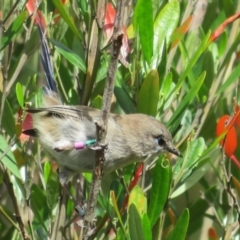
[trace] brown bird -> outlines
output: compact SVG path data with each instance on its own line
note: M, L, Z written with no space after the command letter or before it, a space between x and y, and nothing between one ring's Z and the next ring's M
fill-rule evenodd
M56 161L60 167L60 179L61 183L65 183L73 173L80 172L91 172L93 168L95 159L95 151L90 148L89 144L94 143L96 136L96 127L95 122L100 119L101 114L100 110L84 106L71 106L63 105L56 92L56 88L54 78L52 65L50 59L46 41L40 28L39 31L42 43L41 59L48 83L48 89L45 90L44 96L43 107L34 109L28 109L27 111L33 114L33 129L23 132L26 134L38 137L43 147ZM108 125L106 138L107 148L105 152L104 172L110 172L128 165L134 162L138 162L151 161L155 159L161 154L165 152L169 152L181 157L180 152L175 148L173 142L171 134L163 124L152 117L142 114L131 114L125 115L109 114Z

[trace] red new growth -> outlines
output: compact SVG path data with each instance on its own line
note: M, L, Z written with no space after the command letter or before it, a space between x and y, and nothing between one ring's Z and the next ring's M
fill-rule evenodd
M225 138L224 138L220 141L220 145L224 145L224 151L226 155L230 158L233 154L236 149L237 145L237 137L236 132L234 126L233 126L229 129L227 129L229 125L230 121L230 116L226 115L223 115L219 120L217 124L216 133L217 137L218 137L222 134L227 131Z

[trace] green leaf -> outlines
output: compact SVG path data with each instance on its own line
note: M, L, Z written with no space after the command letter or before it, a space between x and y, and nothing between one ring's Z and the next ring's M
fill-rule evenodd
M131 205L133 203L137 208L140 215L141 215L147 211L147 201L145 196L140 186L136 185L132 190L130 193L129 200L129 205Z
M240 74L240 63L235 67L234 66L233 70L228 78L219 88L216 94L217 95L221 94L223 92L232 84L239 78Z
M152 116L156 116L157 112L157 108L159 97L159 79L158 72L155 70L151 70L147 75L143 83L139 92L137 110L137 112L146 114Z
M185 209L178 220L171 234L170 240L184 240L186 239L186 235L189 223L189 210L187 209Z
M18 82L16 85L16 93L18 102L21 107L24 108L24 97L22 85Z
M140 39L142 50L144 57L150 66L151 62L151 60L153 53L153 16L152 1L138 0L137 3L134 14L135 15L136 22L138 26Z
M44 178L45 182L47 182L49 178L51 170L51 166L49 161L46 161L44 164Z
M85 74L86 70L86 67L84 62L76 53L72 51L68 48L59 42L56 41L52 39L50 39L50 41L54 46L59 53L63 55L66 59L76 67L77 67L83 71Z
M196 81L195 83L191 89L185 96L182 100L180 104L177 108L168 122L168 126L170 126L182 112L186 106L195 98L197 94L204 81L206 74L206 72L203 72L200 76Z
M229 47L229 48L225 56L221 64L218 69L218 72L220 72L227 66L228 66L230 60L235 52L237 47L238 47L240 39L240 33L238 33L238 34L234 40Z
M2 123L2 127L6 133L12 137L15 135L15 122L12 110L10 105L8 101L9 100L5 100L4 111L3 110ZM2 93L0 90L0 99L2 99Z
M203 63L202 70L206 72L206 77L204 83L208 91L207 90L207 94L211 86L215 76L214 64L217 64L213 62L215 61L214 60L213 53L211 51L207 51L204 57Z
M148 214L151 224L153 227L159 217L167 201L170 187L171 171L171 169L170 164L168 159L159 159L156 163L156 165L153 171L152 190L151 188L150 198L150 202L148 212Z
M169 73L168 74L164 80L161 87L160 94L160 98L161 104L162 104L164 100L168 98L171 88L172 82L172 74L171 72Z
M61 39L64 38L66 33L68 29L68 25L65 20L61 18L54 27L53 38L58 41L59 41L63 40Z
M117 215L120 225L122 230L126 237L126 235L124 225L122 221L121 215L118 207L114 191L110 191L110 199L114 209Z
M16 36L19 31L22 27L25 20L28 15L26 11L23 11L23 12L19 14L9 27L6 32L4 32L3 36L0 42L0 51L6 47Z
M2 135L0 135L0 160L8 170L14 174L14 175L20 179L22 179L21 178L18 166L14 156L11 150L11 149Z
M138 211L135 205L132 203L129 208L129 215L128 213L129 219L128 217L129 231L130 239L133 240L144 240L144 234L141 219Z
M59 186L58 177L56 173L52 171L51 172L47 182L46 189L46 198L49 209L54 209L58 201L59 195Z
M82 38L82 34L76 27L72 18L68 12L66 11L65 7L61 1L62 0L52 0L52 2L53 2L55 6L58 10L61 16L66 22L72 31L79 39L80 41Z
M178 92L183 83L185 79L192 70L193 67L199 58L202 54L207 48L209 45L209 39L211 32L209 31L204 38L198 48L194 54L191 58L186 66L186 68L182 74L181 75L177 84L172 92L172 93L177 92Z
M91 103L91 105L92 107L97 109L101 109L102 103L102 96L99 96L99 95L93 99Z
M45 221L51 214L51 213L48 208L47 202L46 201L46 197L43 190L39 187L37 185L33 184L31 188L31 209L33 212L35 217L35 221L38 220L38 221L44 229L47 233L48 231ZM38 225L39 227L39 224Z
M157 68L161 60L164 43L165 41L166 46L169 46L170 40L170 38L176 27L178 23L180 14L180 9L179 4L177 0L173 0L173 1L168 2L160 12L156 18L155 22L154 23L154 34L153 47L154 47L153 51L152 68Z
M144 235L144 239L147 240L152 240L152 233L151 224L147 214L145 212L142 217L142 224Z
M174 198L184 193L189 189L195 184L199 182L199 181L204 175L211 167L211 164L214 164L214 161L217 159L211 158L204 158L206 159L201 159L201 161L197 167L192 173L182 184L183 185L178 186L178 188L171 194L171 198Z
M189 148L190 150L185 163L184 165L185 171L188 168L192 168L196 163L203 153L205 149L205 143L204 138L201 137L194 140L190 143L190 147Z
M119 104L125 113L134 113L136 112L136 108L134 103L132 99L129 94L129 90L128 90L126 85L122 79L117 75L116 84L114 89L114 93L116 97Z
M183 182L192 172L194 167L196 167L196 165L198 162L205 149L205 143L204 139L200 137L200 138L194 140L188 144L187 150L183 159L180 159L175 165L173 169L174 173L178 172L179 170L179 174L181 175L181 182ZM178 175L175 176L174 179L178 178ZM181 170L180 168L181 165Z
M193 203L189 209L191 220L189 223L188 234L192 234L193 233L200 228L198 227L201 226L202 226L202 222L204 217L206 217L205 212L206 214L207 209L209 209L209 202L214 203L216 202L216 200L219 196L219 191L218 187L214 186L213 186L205 192L205 199L199 197L197 201Z

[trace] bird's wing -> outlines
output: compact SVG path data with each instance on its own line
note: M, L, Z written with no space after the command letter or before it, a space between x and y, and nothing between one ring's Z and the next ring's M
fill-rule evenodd
M93 120L99 118L101 115L101 111L97 109L89 108L91 107L81 106L75 106L61 105L58 105L54 106L46 107L34 108L26 109L27 112L34 114L44 112L61 117L65 117L82 118L86 118L90 120Z

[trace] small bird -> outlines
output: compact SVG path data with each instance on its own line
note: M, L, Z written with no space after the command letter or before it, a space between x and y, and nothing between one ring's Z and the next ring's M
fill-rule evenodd
M38 137L45 150L53 157L60 167L59 175L61 184L66 183L71 175L77 172L92 172L95 159L95 151L90 147L96 140L96 127L95 122L99 120L101 116L100 110L85 106L71 106L63 105L57 93L52 66L46 40L41 28L38 29L41 37L41 59L49 87L44 90L43 106L39 108L31 109L26 110L33 115L33 129L24 131L25 134ZM137 162L151 161L157 158L161 154L165 152L169 152L181 157L180 153L174 146L171 134L163 124L152 117L142 114L131 114L125 115L109 114L106 139L107 147L105 151L105 159L103 171L107 173L126 166L132 163Z

